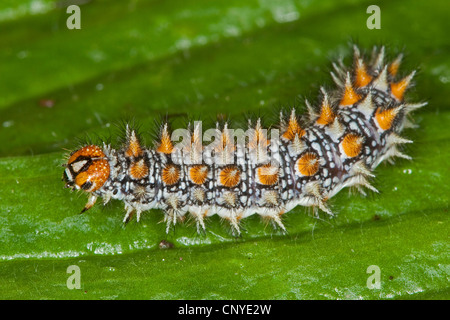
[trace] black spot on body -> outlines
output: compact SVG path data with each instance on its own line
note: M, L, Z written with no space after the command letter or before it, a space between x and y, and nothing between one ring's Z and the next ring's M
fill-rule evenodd
M91 181L88 181L84 183L81 187L83 190L87 190L91 188L93 184L92 183Z

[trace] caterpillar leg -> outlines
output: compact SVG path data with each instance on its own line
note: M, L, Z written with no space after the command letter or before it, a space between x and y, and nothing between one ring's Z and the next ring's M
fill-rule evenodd
M85 206L80 213L80 214L83 213L93 207L96 202L97 198L98 197L94 195L90 195L90 198L89 196L88 201Z
M238 236L241 234L239 225L239 221L241 217L242 216L233 212L228 216L226 218L230 224L230 225L232 228L232 234L236 236Z
M286 233L287 231L284 225L281 220L281 216L284 214L284 210L277 214L269 216L269 217L273 223L281 229L283 233Z
M177 213L172 208L164 213L164 222L166 222L166 233L169 233L169 231L171 227L171 225L175 226L177 219Z
M201 209L200 211L196 212L197 211L190 211L191 216L195 219L197 231L198 235L199 234L206 231L206 227L204 222L204 218L206 215L208 210L204 210L204 212L203 213Z
M126 213L123 220L123 223L126 224L131 220L134 214L135 210L133 207L127 204L125 204L125 207Z

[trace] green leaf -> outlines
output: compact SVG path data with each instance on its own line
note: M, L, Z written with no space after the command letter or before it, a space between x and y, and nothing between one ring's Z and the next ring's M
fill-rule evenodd
M366 26L368 1L198 1L96 1L81 5L81 30L69 30L66 26L67 12L54 1L21 1L3 1L0 7L0 141L0 298L7 299L419 299L444 299L448 297L449 260L448 217L449 204L450 110L447 94L450 83L450 53L448 10L447 1L383 1L378 4L381 10L381 30L369 30ZM114 200L104 208L99 204L84 214L79 214L87 200L84 194L70 193L61 181L65 150L76 148L85 139L110 139L114 145L121 133L115 127L124 120L133 119L140 124L146 144L150 146L156 130L155 121L167 116L175 127L185 125L186 118L203 119L207 124L224 115L238 126L244 124L246 115L261 115L266 126L274 123L280 106L299 104L299 95L315 102L320 85L333 86L329 74L331 62L344 53L349 64L351 52L350 41L354 41L367 51L374 45L386 44L389 57L404 50L406 54L401 72L419 69L416 86L409 94L411 101L429 101L428 105L414 114L417 129L407 129L404 134L415 142L404 151L415 159L377 167L374 184L381 192L364 197L343 191L330 200L336 217L321 215L318 220L307 208L299 207L286 214L287 235L280 234L255 215L245 220L242 237L234 238L225 224L216 215L208 221L206 235L197 235L194 222L186 221L166 234L162 211L153 210L144 214L140 221L123 225L124 205ZM81 272L81 289L69 290L66 285L69 265L78 265ZM370 266L379 266L381 289L369 289ZM160 249L161 240L172 243L174 248Z

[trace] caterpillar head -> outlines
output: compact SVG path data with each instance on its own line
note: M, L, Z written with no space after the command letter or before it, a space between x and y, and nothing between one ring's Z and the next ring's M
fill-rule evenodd
M73 190L83 190L87 192L93 192L102 187L109 177L110 173L110 167L106 156L100 147L93 145L89 145L71 153L67 163L63 165L66 168L63 174L63 179L66 183L66 188L70 188Z

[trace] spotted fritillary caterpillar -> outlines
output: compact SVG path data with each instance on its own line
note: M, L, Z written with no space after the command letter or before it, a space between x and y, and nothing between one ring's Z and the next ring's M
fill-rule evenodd
M254 125L250 122L241 144L236 142L226 123L221 130L218 125L213 131L214 143L204 145L201 127L198 123L188 130L183 144L176 145L166 123L162 126L157 146L153 149L142 146L137 133L127 126L125 145L117 150L106 144L102 146L87 145L71 153L68 158L63 177L68 188L82 190L90 195L82 213L94 205L98 197L102 197L105 204L111 199L124 200L126 212L124 222L129 221L135 212L138 222L142 212L156 208L163 209L167 230L188 213L195 219L199 232L205 229L204 218L216 214L229 221L234 231L239 234L239 221L256 213L283 230L282 215L299 205L316 207L331 215L327 201L345 187L355 187L364 194L363 187L378 192L369 182L373 171L381 162L396 157L411 159L399 150L399 145L413 142L398 135L404 128L411 124L405 116L427 103L405 103L404 98L405 91L411 84L415 71L400 80L396 80L402 54L390 63L384 64L384 46L379 50L374 49L371 62L365 62L358 48L354 46L354 66L349 70L342 64L333 64L335 71L330 73L337 86L331 93L321 88L322 103L315 108L308 104L308 121L301 121L294 110L286 117L281 112L279 129L271 131L270 138L258 119Z

